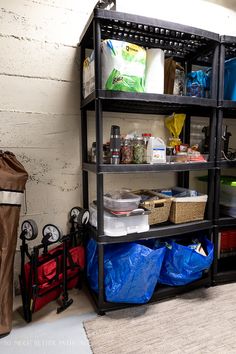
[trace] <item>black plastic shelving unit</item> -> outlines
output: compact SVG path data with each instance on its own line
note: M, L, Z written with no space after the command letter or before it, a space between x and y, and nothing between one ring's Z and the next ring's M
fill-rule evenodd
M215 248L215 254L213 268L213 284L218 284L236 281L236 256L232 256L228 255L218 259L219 237L220 230L236 228L236 218L223 215L220 212L220 178L222 169L234 169L236 166L236 160L229 161L221 159L222 141L222 134L223 122L225 118L230 119L236 119L236 101L224 100L224 70L225 60L236 57L236 37L228 36L221 36L220 39L219 73L218 102L217 136L216 153L216 163L215 186L215 208L214 212L215 226L214 230Z
M92 14L85 28L79 45L80 49L81 95L81 115L83 174L83 199L84 207L89 208L89 196L88 173L96 173L97 221L97 229L90 227L90 234L98 243L98 278L99 288L98 295L91 291L92 297L94 298L97 312L101 313L128 305L107 303L104 294L104 245L113 243L137 241L137 240L188 234L197 231L204 230L211 236L213 225L214 183L215 173L215 140L217 117L218 60L219 56L219 38L218 34L187 26L155 19L112 11L95 9ZM157 225L146 232L131 234L120 237L109 237L104 234L103 205L104 183L104 174L147 173L157 173L167 171L178 173L179 186L189 187L189 171L204 170L208 171L208 200L205 220L176 225L169 223ZM189 142L190 132L191 116L204 116L209 117L210 134L209 155L209 161L201 163L184 163L150 165L146 164L140 165L115 165L103 164L102 159L103 133L103 124L105 124L104 112L117 112L147 114L167 114L175 112L181 112L187 114L183 137L183 142ZM190 72L192 65L202 65L212 67L212 82L210 98L201 98L160 94L136 93L109 91L103 90L101 84L101 66L100 45L102 40L108 38L128 41L149 48L163 48L166 57L173 57ZM82 64L85 58L86 49L94 49L95 61L95 91L86 98L82 98ZM151 301L175 295L179 293L203 285L208 287L211 283L211 276L210 272L198 281L183 287L162 287L158 286ZM95 111L96 140L97 148L96 163L88 163L87 120L87 111Z

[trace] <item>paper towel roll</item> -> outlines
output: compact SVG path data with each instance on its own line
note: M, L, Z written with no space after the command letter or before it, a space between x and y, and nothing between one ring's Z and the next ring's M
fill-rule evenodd
M145 88L145 92L150 93L152 93L163 94L164 90L164 52L162 49L156 48L150 48L152 49L147 49L146 58L146 67Z

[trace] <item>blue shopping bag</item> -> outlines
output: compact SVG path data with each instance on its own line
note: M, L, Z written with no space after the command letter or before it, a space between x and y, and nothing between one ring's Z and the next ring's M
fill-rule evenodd
M177 243L171 240L167 248L160 275L160 283L173 286L178 286L187 284L202 277L202 272L210 268L213 260L213 252L214 250L213 243L206 238L202 238L202 244L204 249L207 255L205 256L199 253L194 249L190 246L185 246Z
M166 251L166 247L161 247L155 250L141 244L135 243L124 243L120 244L105 246L104 257L104 281L106 301L121 303L145 303L149 301L152 296L156 285L158 281L163 259ZM87 275L91 288L98 293L98 266L97 243L92 239L88 242L87 249Z

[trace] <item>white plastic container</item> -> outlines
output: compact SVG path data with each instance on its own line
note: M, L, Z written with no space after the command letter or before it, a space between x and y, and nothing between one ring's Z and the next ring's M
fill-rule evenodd
M166 146L164 142L161 138L155 137L150 137L148 142L147 149L147 163L151 164L166 163Z
M126 235L130 233L136 233L145 232L149 230L148 215L127 216L119 217L110 215L108 212L104 212L104 233L105 235L114 237ZM90 212L90 217L89 221L92 226L97 227L97 206L92 203L89 208Z
M145 87L145 92L149 93L153 93L162 94L164 93L164 52L162 49L156 48L148 48L146 54L146 66Z

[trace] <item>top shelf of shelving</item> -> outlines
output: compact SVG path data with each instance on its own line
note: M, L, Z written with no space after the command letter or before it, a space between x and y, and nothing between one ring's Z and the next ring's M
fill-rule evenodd
M225 45L225 58L228 59L235 57L236 57L236 37L223 35L223 36L220 37L220 42Z
M152 18L140 16L108 10L94 9L92 14L81 36L80 45L84 45L88 48L93 48L93 24L94 20L99 22L101 26L101 33L102 39L115 39L129 41L133 43L147 47L155 47L162 48L167 56L171 56L180 60L190 59L194 61L208 64L211 60L214 45L219 42L219 35L215 33L200 29L184 25Z

